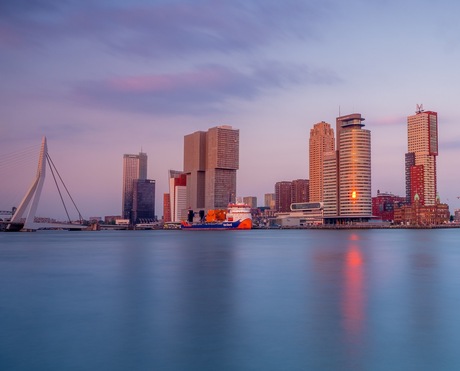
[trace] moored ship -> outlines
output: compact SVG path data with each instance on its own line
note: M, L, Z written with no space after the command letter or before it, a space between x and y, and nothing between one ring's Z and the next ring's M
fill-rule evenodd
M185 221L181 222L181 229L186 230L225 230L248 229L252 229L252 219L251 210L248 205L235 203L236 204L229 204L226 210L219 209L213 210L209 210L206 216L204 216L200 222L195 222Z

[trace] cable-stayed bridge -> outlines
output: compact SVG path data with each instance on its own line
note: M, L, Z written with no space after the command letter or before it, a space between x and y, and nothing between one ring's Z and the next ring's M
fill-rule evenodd
M47 140L44 136L40 149L37 172L29 188L18 207L9 212L4 212L6 216L3 216L4 221L0 222L2 229L9 231L16 231L20 230L27 231L34 231L40 229L66 229L79 230L88 228L82 222L82 218L78 209L51 158L48 153ZM36 213L45 180L47 165L48 164L69 222L67 223L60 223L36 221ZM79 219L79 224L72 223L63 196L63 191L59 186L59 182L64 189L78 213ZM11 218L7 217L11 214Z

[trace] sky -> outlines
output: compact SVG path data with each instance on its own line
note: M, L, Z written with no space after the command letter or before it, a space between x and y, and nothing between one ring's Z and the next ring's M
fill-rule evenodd
M404 155L407 151L407 116L414 114L418 103L426 109L438 112L439 154L437 162L439 196L453 210L460 207L460 174L456 167L460 154L460 134L458 104L460 80L460 3L455 1L331 0L159 0L153 1L127 0L16 0L0 2L0 211L17 206L35 175L39 148L43 136L47 136L49 153L83 216L121 215L122 154L144 152L148 154L148 177L156 180L156 214L161 217L163 193L168 192L168 169L183 169L183 135L221 125L229 125L240 130L240 167L237 174L237 196L257 196L259 205L263 205L263 194L273 192L276 181L308 178L308 143L310 130L316 122L325 121L334 126L338 114L361 113L372 136L372 195L378 191L405 195ZM60 218L63 212L52 178L48 173L37 214Z

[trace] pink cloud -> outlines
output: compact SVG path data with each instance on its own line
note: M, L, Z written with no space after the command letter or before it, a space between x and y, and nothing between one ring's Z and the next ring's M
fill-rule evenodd
M339 79L333 74L322 71L309 70L307 66L287 65L276 63L267 63L251 70L242 71L224 66L214 65L207 65L179 73L173 74L144 75L138 76L124 76L108 79L81 82L76 85L72 93L73 98L79 103L102 106L141 112L155 112L155 114L200 113L206 114L224 109L224 103L231 99L247 100L252 99L269 89L282 89L288 86L307 83L316 85L323 84L340 83Z

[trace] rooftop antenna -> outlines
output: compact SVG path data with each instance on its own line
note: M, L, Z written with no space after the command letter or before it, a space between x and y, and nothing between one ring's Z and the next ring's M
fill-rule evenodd
M341 108L339 104L339 117L341 117Z
M423 104L416 104L416 112L417 114L422 112L424 111L423 108Z

